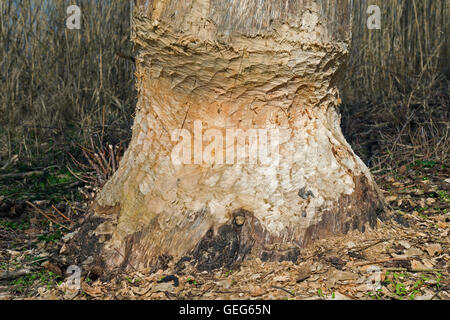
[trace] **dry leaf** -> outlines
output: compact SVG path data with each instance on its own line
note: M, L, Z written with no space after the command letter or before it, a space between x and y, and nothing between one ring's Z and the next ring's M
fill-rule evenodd
M145 287L131 287L132 292L138 295L144 295L148 293L151 290L152 286L151 284Z
M309 266L306 265L302 267L298 270L298 275L296 281L298 283L303 281L310 277L311 273L311 270Z
M414 270L424 270L425 268L425 266L418 260L412 260L411 263L411 268Z
M442 252L442 248L441 245L436 243L437 244L430 244L425 247L425 249L432 258L434 256L441 253Z
M174 293L175 289L175 286L171 283L158 283L152 288L152 292L166 292L166 291L170 293Z
M386 201L391 202L393 202L397 200L398 198L398 196L397 195L394 195L386 197Z
M251 286L250 289L250 294L252 297L256 297L261 296L265 293L265 290L259 286Z
M420 250L416 248L413 247L409 248L409 249L405 251L405 255L408 257L419 256L423 254L424 253Z
M88 295L95 298L95 297L99 297L103 295L103 293L100 287L92 287L87 284L83 282L82 285L82 291L86 293Z

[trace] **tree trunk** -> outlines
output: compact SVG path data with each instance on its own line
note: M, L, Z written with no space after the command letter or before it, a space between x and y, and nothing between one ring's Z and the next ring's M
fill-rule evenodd
M383 212L383 201L370 173L345 140L340 129L338 77L348 52L351 35L351 8L349 0L152 0L136 0L133 19L133 39L139 51L136 58L138 99L132 139L118 170L97 196L95 206L96 216L105 221L94 230L102 244L101 255L106 267L141 268L154 266L161 262L191 260L201 270L232 266L249 257L259 257L263 260L296 260L300 250L312 240L356 229L363 230L368 225L374 228L377 216Z

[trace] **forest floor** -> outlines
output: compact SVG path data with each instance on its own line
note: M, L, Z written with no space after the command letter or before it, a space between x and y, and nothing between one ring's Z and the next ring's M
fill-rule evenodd
M303 250L297 262L262 262L258 260L245 261L239 268L231 270L218 270L214 273L198 272L189 266L177 273L169 263L168 268L152 274L148 271L131 272L106 283L83 272L81 278L81 290L73 290L68 280L67 267L59 262L60 251L71 232L75 230L89 210L87 203L93 196L93 190L84 187L68 172L59 168L43 168L0 175L0 300L21 299L229 299L274 299L293 300L330 299L372 299L419 300L450 299L450 242L450 169L448 165L431 161L418 161L401 167L395 172L379 172L375 174L379 187L383 190L391 214L385 222L378 221L377 228L363 233L355 232L316 242Z

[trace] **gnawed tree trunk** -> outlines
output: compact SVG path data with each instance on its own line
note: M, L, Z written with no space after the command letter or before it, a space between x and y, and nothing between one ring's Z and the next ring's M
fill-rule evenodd
M339 95L336 86L349 47L351 32L351 8L348 0L156 0L150 1L136 0L133 22L133 37L140 53L136 56L138 101L132 139L118 170L96 198L96 216L106 219L94 232L103 244L100 255L107 268L122 267L145 268L171 259L175 262L190 260L201 270L233 265L248 257L259 257L264 260L296 260L301 248L312 240L373 225L384 207L379 191L367 168L354 153L342 135L338 111ZM268 143L270 151L269 162L262 157L255 160L256 148L240 158L227 155L252 142L258 141L261 149ZM228 133L241 129L235 140ZM256 131L258 140L251 140ZM203 133L203 147L199 138Z

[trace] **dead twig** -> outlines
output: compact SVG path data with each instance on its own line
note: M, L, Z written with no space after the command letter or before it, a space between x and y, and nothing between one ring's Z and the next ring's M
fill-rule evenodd
M73 221L60 212L53 204L52 207L59 215L60 215L65 219L71 223L73 223Z
M82 182L87 183L85 184L89 184L89 182L88 181L83 179L77 174L72 171L69 166L66 166L66 167L68 170L74 177Z
M295 296L295 294L284 288L277 286L272 286L272 288L281 290L291 295L291 296Z
M47 214L32 203L28 201L25 201L25 203L31 206L50 221L61 227L66 228L64 229L70 230L70 228L59 223L55 220L48 216Z

